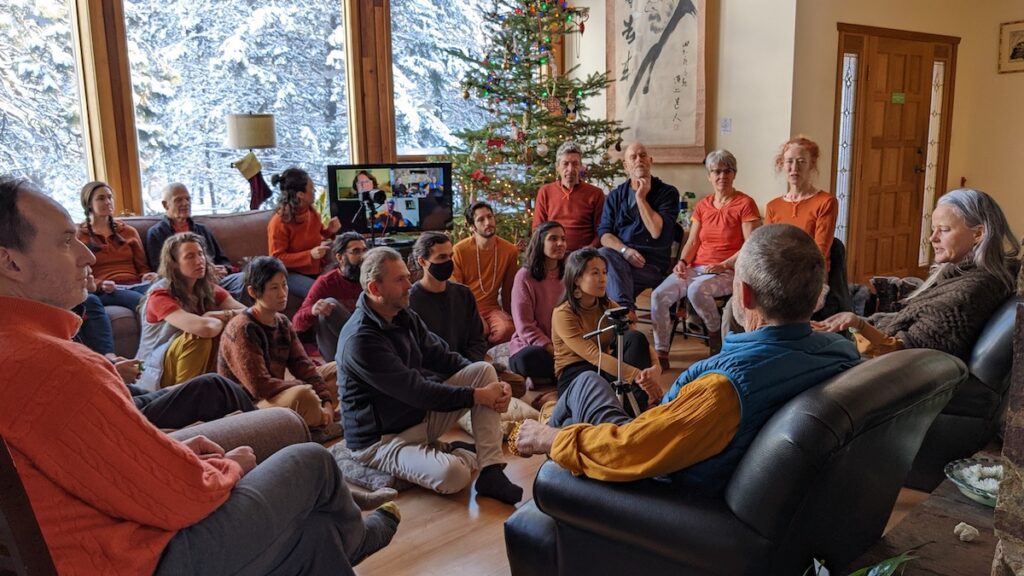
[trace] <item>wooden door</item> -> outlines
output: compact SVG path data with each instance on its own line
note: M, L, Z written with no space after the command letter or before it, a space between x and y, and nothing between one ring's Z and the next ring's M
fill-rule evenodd
M928 267L919 264L923 214L929 213L933 206L924 207L926 161L933 90L933 67L937 54L951 54L949 39L932 37L916 38L916 33L878 29L858 30L863 64L859 79L853 141L855 163L849 196L848 272L852 282L866 283L871 276L922 276ZM952 82L947 80L939 98L951 102ZM940 154L942 161L940 183L945 180L945 154ZM948 149L947 137L940 143ZM941 106L947 112L951 106Z

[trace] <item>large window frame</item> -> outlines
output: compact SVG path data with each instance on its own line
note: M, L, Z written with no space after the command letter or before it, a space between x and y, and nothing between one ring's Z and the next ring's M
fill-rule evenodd
M86 160L91 178L109 182L115 192L115 204L122 214L141 214L143 210L142 188L129 61L122 0L71 0L73 9L73 30L79 67ZM424 155L397 155L393 90L390 0L337 0L346 17L349 129L351 160L354 164L425 160ZM564 58L564 48L560 41L553 52L560 61Z

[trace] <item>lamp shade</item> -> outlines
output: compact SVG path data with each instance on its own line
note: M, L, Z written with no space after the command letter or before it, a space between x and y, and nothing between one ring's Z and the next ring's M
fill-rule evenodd
M271 148L276 146L276 134L273 114L228 114L227 119L227 140L226 144L228 148L237 149Z

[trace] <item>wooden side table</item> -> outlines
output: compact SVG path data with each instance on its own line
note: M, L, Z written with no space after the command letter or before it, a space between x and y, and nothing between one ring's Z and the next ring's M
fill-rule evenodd
M968 499L947 479L878 542L851 564L850 568L836 573L845 574L898 555L912 548L924 544L916 553L916 559L907 564L906 575L980 576L990 574L996 543L993 528L993 509ZM961 542L952 530L959 522L966 522L979 530L979 535L973 542Z

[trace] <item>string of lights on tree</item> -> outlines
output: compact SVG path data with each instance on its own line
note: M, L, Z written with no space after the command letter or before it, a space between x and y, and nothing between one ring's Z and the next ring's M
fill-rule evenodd
M530 232L534 199L540 186L557 178L554 168L556 150L566 140L573 140L582 149L586 171L585 178L592 183L607 185L623 174L621 160L613 158L609 151L621 148L622 127L619 122L587 117L586 99L601 93L611 81L605 73L594 73L582 78L574 77L575 66L565 71L558 69L553 48L563 39L567 42L585 33L589 10L572 6L568 1L558 2L514 0L497 0L484 16L490 35L483 54L472 54L458 50L449 52L470 64L470 70L461 81L462 97L473 100L492 117L482 128L464 130L458 134L464 144L448 150L462 207L480 198L489 201L499 213L499 233L509 239L528 239Z

